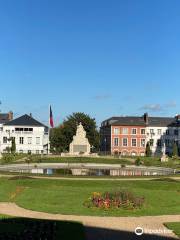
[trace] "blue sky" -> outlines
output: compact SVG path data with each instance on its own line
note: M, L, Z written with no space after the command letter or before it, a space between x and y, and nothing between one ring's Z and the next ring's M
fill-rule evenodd
M152 115L173 116L180 111L180 100L179 96L180 84L180 0L148 0L93 0L89 1L79 0L7 0L0 2L0 99L2 103L0 109L4 112L12 109L16 116L32 112L34 116L45 123L48 123L48 106L51 102L56 124L62 121L67 115L77 111L82 111L89 114L97 119L98 124L107 117L122 115L140 115L147 111Z

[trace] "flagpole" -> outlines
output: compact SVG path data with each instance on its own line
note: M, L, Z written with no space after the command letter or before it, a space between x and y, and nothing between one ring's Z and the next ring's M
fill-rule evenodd
M49 156L49 152L50 140L50 103L49 106L49 113L48 126L49 124L48 129L48 142L47 153Z

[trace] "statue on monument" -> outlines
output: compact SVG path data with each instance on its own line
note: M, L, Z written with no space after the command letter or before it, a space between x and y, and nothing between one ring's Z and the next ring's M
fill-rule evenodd
M73 140L69 147L69 154L72 155L78 155L83 153L85 155L89 155L90 153L90 145L87 137L86 136L86 131L85 131L83 126L81 122L80 122L78 126L77 127L76 134L77 135L73 136Z
M168 158L166 154L166 146L164 141L162 144L162 151L161 162L167 162L168 160Z

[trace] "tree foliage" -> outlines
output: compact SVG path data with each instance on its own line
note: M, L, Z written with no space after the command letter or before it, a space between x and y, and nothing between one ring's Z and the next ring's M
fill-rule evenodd
M150 143L148 142L147 141L146 148L146 155L147 157L151 157L152 156L152 152L150 147Z
M178 147L176 142L173 143L172 156L176 157L177 155L178 157Z
M11 141L11 153L15 153L16 151L16 147L15 138L12 138Z
M51 153L52 152L57 153L64 152L69 150L69 145L72 141L77 129L78 124L81 122L87 134L87 137L91 146L94 151L98 151L99 149L99 132L98 132L95 119L84 113L78 112L67 117L61 125L55 128L51 129L50 134Z

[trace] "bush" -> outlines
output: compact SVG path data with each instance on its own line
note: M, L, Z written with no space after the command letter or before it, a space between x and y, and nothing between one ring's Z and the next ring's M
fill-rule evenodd
M7 154L3 154L3 156L1 160L1 162L6 164L9 163L11 163L14 159L15 161L15 155L8 153Z
M172 155L173 157L177 157L178 155L178 147L176 142L174 142L173 146Z
M137 158L135 162L136 167L137 166L139 166L143 163L142 162L140 158Z
M151 157L152 155L151 146L150 148L150 144L149 141L146 145L146 157Z

